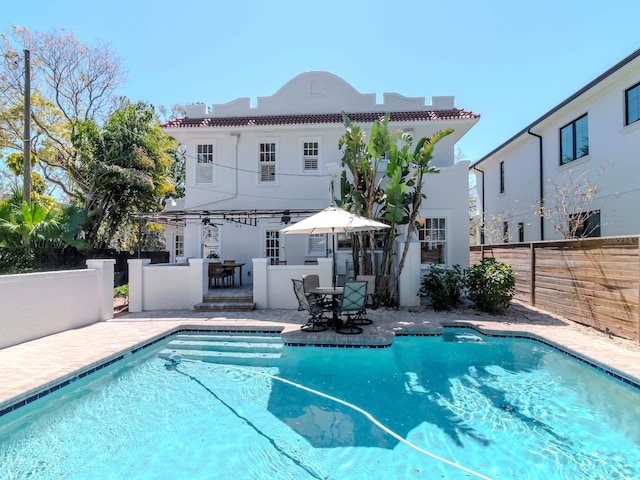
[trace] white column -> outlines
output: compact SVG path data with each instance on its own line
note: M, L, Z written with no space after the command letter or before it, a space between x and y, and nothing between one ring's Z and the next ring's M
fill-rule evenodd
M100 320L107 320L113 318L114 279L114 271L115 259L91 259L86 261L87 268L98 271L98 282L97 286L98 292L98 299L100 300L99 313Z
M253 268L253 299L258 309L264 309L269 308L268 301L268 279L267 258L252 258ZM275 287L279 289L279 286Z
M189 259L189 273L190 281L188 293L190 299L188 304L194 305L202 302L204 294L208 291L207 287L208 277L208 262L201 258L193 259Z
M143 288L143 267L151 263L151 259L128 259L128 266L129 288L129 312L142 312L144 307Z
M421 269L420 242L414 239L409 243L409 248L399 280L398 289L399 299L399 305L403 307L410 307L419 306L421 302L418 292L420 287L421 275ZM399 237L396 241L396 251L401 252L404 250L405 237Z

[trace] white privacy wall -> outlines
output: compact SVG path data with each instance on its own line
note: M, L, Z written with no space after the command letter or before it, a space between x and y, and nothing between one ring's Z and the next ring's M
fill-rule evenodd
M74 270L0 276L0 349L71 329L78 328L109 319L113 317L113 282L115 259L87 260L87 270Z

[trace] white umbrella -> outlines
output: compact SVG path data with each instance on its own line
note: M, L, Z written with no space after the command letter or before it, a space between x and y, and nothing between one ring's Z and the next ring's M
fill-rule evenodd
M312 234L335 233L351 233L365 231L380 230L390 228L389 225L384 224L368 218L356 215L333 205L297 223L290 225L280 231L286 234Z
M321 234L350 233L381 230L390 228L390 226L374 220L351 213L333 205L301 221L286 227L280 231L286 234ZM333 261L333 281L335 287L335 238L334 236Z

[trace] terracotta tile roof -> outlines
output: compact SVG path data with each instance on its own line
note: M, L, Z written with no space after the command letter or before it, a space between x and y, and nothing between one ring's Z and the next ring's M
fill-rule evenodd
M166 128L228 127L278 126L283 125L324 124L343 124L341 113L334 114L299 114L229 117L195 118L181 118L172 120L161 125ZM477 119L480 115L466 110L453 108L455 109L395 112L391 112L390 121L399 122ZM384 113L375 112L373 113L346 113L353 123L371 123L384 118Z

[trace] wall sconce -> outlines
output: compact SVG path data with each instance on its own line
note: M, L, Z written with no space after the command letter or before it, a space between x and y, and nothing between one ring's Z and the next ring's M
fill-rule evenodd
M291 218L289 210L284 210L281 219L281 223L282 223L286 225L290 224Z

